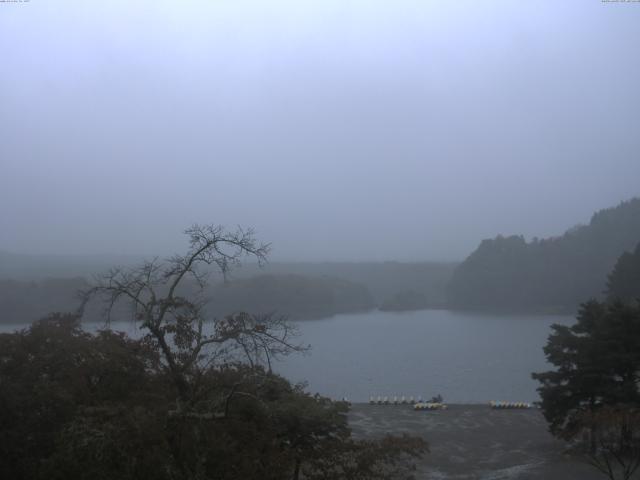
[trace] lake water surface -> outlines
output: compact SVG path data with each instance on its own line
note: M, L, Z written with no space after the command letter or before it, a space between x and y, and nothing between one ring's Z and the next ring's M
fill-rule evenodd
M371 396L413 395L432 396L440 393L447 402L456 403L486 402L490 400L533 401L538 399L537 383L531 379L531 372L549 369L542 348L545 344L553 323L570 324L576 322L572 316L495 315L437 310L426 310L406 313L374 312L360 314L340 315L327 319L299 323L301 341L312 344L310 355L287 358L277 369L292 381L307 379L311 391L336 398L346 397L354 401L366 401Z
M365 313L337 315L326 319L298 322L299 342L313 346L308 354L291 356L276 364L274 368L292 381L308 381L308 390L335 398L346 397L353 401L366 401L371 396L432 396L440 393L448 403L474 403L492 400L537 401L536 383L530 377L531 372L549 369L542 351L553 323L570 324L575 322L572 316L501 315L441 310L426 310L399 313L374 311ZM136 335L139 331L128 322L113 322L112 328ZM13 326L4 326L1 330L8 331Z

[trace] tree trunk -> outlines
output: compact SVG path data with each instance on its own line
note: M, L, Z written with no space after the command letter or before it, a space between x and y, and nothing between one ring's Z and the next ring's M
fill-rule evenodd
M293 475L292 480L299 480L300 470L301 464L301 460L298 456L295 461L295 466Z

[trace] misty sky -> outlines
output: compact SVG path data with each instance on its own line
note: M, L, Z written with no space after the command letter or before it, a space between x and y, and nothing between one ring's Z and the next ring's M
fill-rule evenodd
M599 0L499 1L318 0L260 1L96 1L32 0L27 3L0 3L0 250L27 253L169 253L184 249L182 230L195 221L256 227L260 238L273 243L273 260L431 260L464 258L480 240L500 233L548 236L590 219L591 212L640 194L640 3L604 3Z

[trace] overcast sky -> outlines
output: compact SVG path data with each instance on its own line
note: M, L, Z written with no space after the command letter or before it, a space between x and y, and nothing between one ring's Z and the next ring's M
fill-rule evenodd
M282 1L112 1L31 0L27 3L0 3L0 250L27 253L169 253L183 249L182 229L195 222L254 226L260 238L273 243L273 260L431 260L464 258L483 238L515 233L529 237L559 234L574 224L588 222L592 212L640 194L640 3L609 3L598 0Z

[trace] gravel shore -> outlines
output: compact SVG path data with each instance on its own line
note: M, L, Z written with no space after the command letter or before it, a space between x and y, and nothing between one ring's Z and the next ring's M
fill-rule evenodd
M564 453L566 445L548 434L546 422L538 409L518 410L491 410L488 405L450 405L447 410L431 411L414 411L410 405L380 405L354 404L348 417L355 437L377 437L386 434L399 434L406 433L423 437L430 445L430 452L419 462L416 479L480 479L487 480L518 479L601 480L605 477L580 459Z

